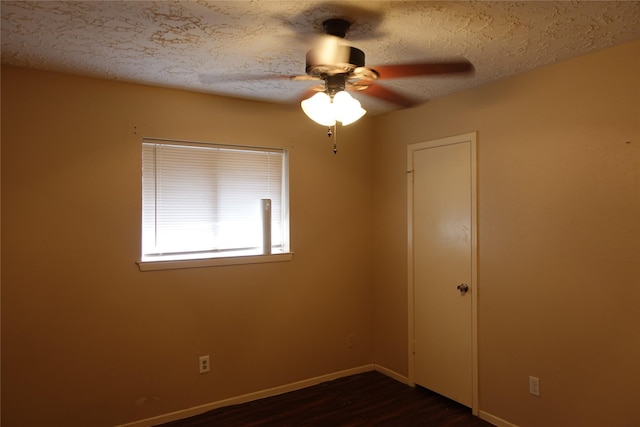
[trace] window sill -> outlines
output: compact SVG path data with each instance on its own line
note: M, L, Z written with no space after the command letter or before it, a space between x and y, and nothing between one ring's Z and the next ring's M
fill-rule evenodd
M150 261L137 261L140 271L156 271L161 270L184 269L223 266L252 264L290 261L293 256L293 252L264 255L255 255L231 257L211 258L202 259L182 260Z

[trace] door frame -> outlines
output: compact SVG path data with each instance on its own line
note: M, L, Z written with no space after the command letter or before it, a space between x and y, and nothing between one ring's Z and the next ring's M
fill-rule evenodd
M464 134L436 139L407 145L407 216L408 260L408 351L409 358L408 363L408 379L410 384L415 386L415 338L414 293L413 208L413 156L415 151L443 146L470 142L471 208L471 276L470 293L471 297L472 341L471 347L472 355L472 412L476 417L479 413L478 400L478 392L479 388L478 379L477 309L478 295L477 268L478 253L477 248L477 156L476 148L477 141L477 131Z

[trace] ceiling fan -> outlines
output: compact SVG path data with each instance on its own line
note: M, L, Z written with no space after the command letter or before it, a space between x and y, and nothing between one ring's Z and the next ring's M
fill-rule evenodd
M299 81L317 80L323 82L306 91L301 102L302 108L309 117L320 124L331 126L340 121L344 125L355 122L366 113L358 101L350 97L346 91L360 91L365 94L397 105L403 108L415 106L416 101L376 83L380 80L407 77L468 73L473 71L473 65L465 60L442 62L430 62L380 65L372 67L366 66L364 51L348 45L343 41L351 25L348 20L340 18L332 18L324 21L323 26L325 34L319 43L306 54L306 74L291 76L290 80Z

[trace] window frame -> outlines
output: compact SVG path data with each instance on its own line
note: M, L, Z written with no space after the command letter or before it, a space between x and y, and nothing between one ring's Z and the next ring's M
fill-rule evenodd
M189 268L193 268L265 263L290 261L293 256L290 246L289 197L289 150L285 148L231 144L197 141L189 141L174 139L146 138L141 138L141 157L145 144L152 144L214 148L219 148L225 150L243 151L274 152L282 153L282 175L281 185L282 201L281 220L283 237L282 246L282 252L266 253L236 254L232 251L226 252L219 252L211 251L203 255L194 250L189 259L189 253L183 258L177 258L170 255L165 257L161 256L145 259L143 243L144 237L144 182L141 174L141 194L140 239L140 257L136 262L141 271L150 271Z

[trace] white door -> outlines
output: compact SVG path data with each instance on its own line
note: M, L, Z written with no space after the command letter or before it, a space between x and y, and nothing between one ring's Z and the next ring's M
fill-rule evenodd
M413 284L413 366L414 382L474 409L475 354L475 243L475 133L460 136L414 145L409 151L412 171L410 253L412 270L410 274Z

